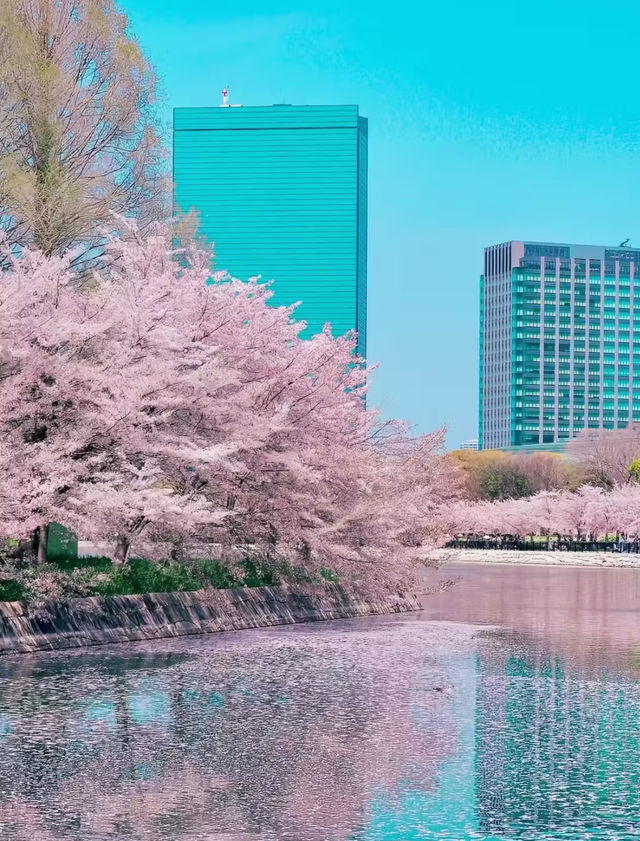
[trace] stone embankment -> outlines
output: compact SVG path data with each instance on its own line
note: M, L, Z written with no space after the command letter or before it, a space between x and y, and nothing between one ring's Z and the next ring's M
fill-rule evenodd
M147 640L234 630L264 628L278 625L421 610L419 600L413 595L396 595L376 600L365 600L348 593L337 586L329 585L312 593L285 586L269 588L247 588L231 590L213 590L101 598L97 597L51 602L36 607L23 602L0 602L0 654L69 648L139 640Z
M614 552L581 552L563 551L480 549L456 549L437 550L431 557L440 564L513 564L570 566L613 567L640 567L640 555Z

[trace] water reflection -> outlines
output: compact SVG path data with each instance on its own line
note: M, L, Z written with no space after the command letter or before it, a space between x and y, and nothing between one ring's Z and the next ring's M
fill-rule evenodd
M630 570L486 567L452 568L448 573L461 576L458 586L428 603L427 617L502 626L478 632L475 638L475 675L473 708L458 717L465 747L473 759L474 790L468 799L464 832L448 837L482 839L576 839L610 839L620 841L640 837L640 695L638 661L640 589L640 571ZM460 760L459 755L449 765L453 769ZM435 837L427 831L416 838Z
M102 662L95 654L28 658L1 664L0 715L4 725L0 739L0 837L20 841L123 839L292 839L308 841L362 837L368 824L371 801L380 796L389 804L399 803L405 789L436 790L440 760L456 748L450 701L442 689L442 673L434 658L424 654L430 627L393 621L340 625L289 632L269 632L174 643L166 654L124 656Z
M628 667L636 674L640 656L640 569L569 568L536 566L522 567L503 565L456 565L441 571L442 580L456 580L455 587L426 600L423 618L493 625L520 632L534 644L543 643L575 664L580 663L591 669L613 665L616 669Z
M0 662L0 838L15 841L197 841L419 841L423 839L563 841L640 838L640 692L638 680L638 572L630 570L455 569L464 576L458 586L428 601L424 616L361 620L62 654L6 659Z
M615 674L586 668L569 669L562 659L540 649L532 651L524 641L509 639L496 646L495 640L483 641L479 647L475 723L476 779L478 826L483 833L510 838L566 838L637 838L640 814L639 781L640 759L640 694L636 681Z

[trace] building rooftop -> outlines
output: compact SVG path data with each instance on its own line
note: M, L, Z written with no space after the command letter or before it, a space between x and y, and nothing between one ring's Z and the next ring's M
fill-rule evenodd
M174 107L174 130L212 130L230 128L262 129L287 128L356 128L363 119L359 113L359 105L276 105L262 106L239 106L229 105L201 107Z
M544 257L552 259L558 257L562 259L581 258L616 260L632 260L640 263L640 247L634 248L627 244L614 246L555 242L542 242L530 240L511 240L506 242L487 247L485 251L501 249L509 250L514 258L529 258Z

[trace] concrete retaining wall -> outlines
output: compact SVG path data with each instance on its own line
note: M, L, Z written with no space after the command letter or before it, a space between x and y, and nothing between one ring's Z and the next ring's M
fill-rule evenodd
M214 590L101 598L96 597L55 602L36 608L24 602L0 602L0 654L49 650L234 630L268 627L285 624L420 610L420 603L415 596L393 596L375 601L367 601L349 594L332 584L312 594L287 587Z

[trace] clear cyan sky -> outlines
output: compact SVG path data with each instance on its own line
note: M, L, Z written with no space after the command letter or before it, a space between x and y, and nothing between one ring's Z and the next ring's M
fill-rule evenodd
M515 238L615 245L630 236L632 246L640 247L640 101L638 78L640 4L631 0L612 0L604 5L593 0L540 0L534 3L463 0L451 2L268 0L121 0L145 51L158 68L169 106L217 106L222 86L229 85L231 101L246 104L358 104L369 119L369 195L368 350L370 361L380 361L371 400L390 416L407 418L422 432L446 423L451 447L477 434L478 284L484 246Z

